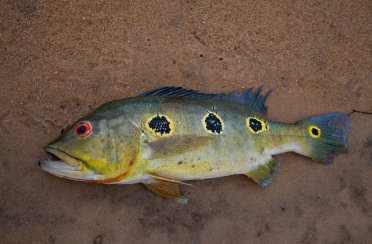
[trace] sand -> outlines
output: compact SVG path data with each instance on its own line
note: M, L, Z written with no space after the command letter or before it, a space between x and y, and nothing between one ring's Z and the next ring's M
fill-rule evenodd
M305 117L334 111L349 112L355 109L372 113L372 31L372 1L223 1L89 1L20 1L4 0L0 4L0 243L280 243L366 243L372 239L372 115L353 113L350 137L350 153L338 156L333 165L325 166L290 152L276 157L281 163L281 170L271 185L264 190L243 175L193 182L195 188L182 186L182 191L191 201L184 205L161 199L140 185L121 186L74 182L54 177L39 169L38 161L49 156L42 149L60 133L61 129L104 102L131 96L162 86L181 86L206 92L225 92L263 85L265 90L275 88L268 101L270 119L286 122L294 122Z

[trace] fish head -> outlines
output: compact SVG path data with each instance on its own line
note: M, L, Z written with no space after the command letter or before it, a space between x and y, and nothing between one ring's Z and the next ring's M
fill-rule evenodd
M109 120L103 119L98 120L88 119L81 119L68 128L54 141L44 148L47 153L54 155L53 159L40 161L40 168L56 176L73 180L84 181L88 181L100 183L112 183L119 180L120 176L124 176L133 162L131 155L120 149L126 147L128 143L125 144L125 138L130 138L127 136L123 139L116 136L115 130Z

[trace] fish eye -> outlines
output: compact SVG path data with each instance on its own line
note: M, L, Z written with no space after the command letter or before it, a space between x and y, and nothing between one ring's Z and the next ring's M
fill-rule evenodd
M80 122L82 123L78 123L75 128L76 135L83 137L87 136L91 133L92 129L92 127L90 123L88 122Z

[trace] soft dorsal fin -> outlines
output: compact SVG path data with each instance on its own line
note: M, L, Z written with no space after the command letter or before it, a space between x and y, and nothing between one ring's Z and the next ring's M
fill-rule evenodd
M265 187L269 185L272 181L279 168L279 163L277 163L274 159L270 159L266 164L262 165L260 165L255 169L249 172L245 173L245 175L249 177L254 181L260 185L261 187Z
M190 98L208 100L225 100L249 106L250 108L259 112L265 115L267 111L267 107L265 104L267 97L271 94L272 90L270 90L264 94L261 94L262 86L255 90L253 88L249 88L241 92L232 92L227 94L223 93L215 94L202 93L197 91L192 90L188 90L181 87L165 87L150 91L140 94L140 96L148 96L171 97L175 97Z
M191 185L180 181L160 176L158 176L154 174L148 174L148 175L151 180L152 181L148 183L144 183L145 186L154 193L158 195L167 199L174 200L184 204L187 203L188 199L187 198L180 195L179 188L179 184L187 185Z

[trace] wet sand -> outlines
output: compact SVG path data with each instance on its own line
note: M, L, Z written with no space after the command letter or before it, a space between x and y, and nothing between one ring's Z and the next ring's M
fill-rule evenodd
M243 175L217 179L192 182L196 188L182 187L183 194L190 198L189 204L183 205L161 199L140 185L113 186L68 181L51 176L39 169L38 161L49 156L41 149L59 134L61 129L102 103L138 94L162 86L181 86L206 92L227 92L264 84L264 89L276 89L268 100L270 120L293 122L311 115L336 111L349 112L354 109L372 112L372 22L370 1L310 1L303 3L296 1L230 1L223 3L212 1L94 1L4 1L0 2L0 237L0 243L352 243L365 243L372 238L372 115L353 114L349 153L338 156L333 165L325 166L289 152L276 157L281 163L281 170L271 185L264 190Z

